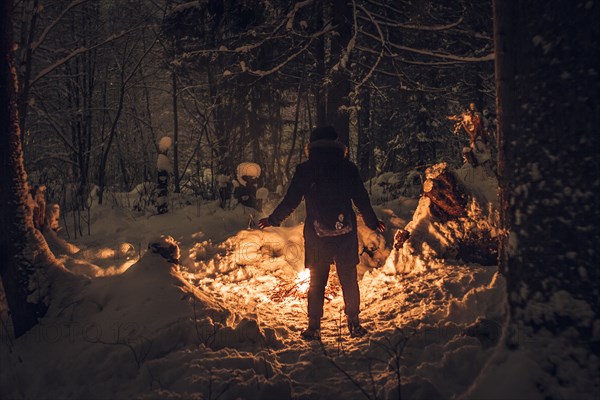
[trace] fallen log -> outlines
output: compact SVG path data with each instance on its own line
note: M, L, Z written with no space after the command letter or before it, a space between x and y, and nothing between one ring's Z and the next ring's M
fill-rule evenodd
M447 168L446 163L440 163L429 168L426 172L426 180L423 185L423 195L431 199L431 213L444 222L450 220L467 216L466 208L466 198L459 189L455 178Z

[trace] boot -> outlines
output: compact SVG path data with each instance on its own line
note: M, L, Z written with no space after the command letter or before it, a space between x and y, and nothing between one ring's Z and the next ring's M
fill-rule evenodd
M348 327L350 335L352 338L361 337L367 334L368 332L360 323L357 315L354 317L348 317Z
M301 333L301 337L306 340L320 340L320 319L309 318L309 323L308 328Z

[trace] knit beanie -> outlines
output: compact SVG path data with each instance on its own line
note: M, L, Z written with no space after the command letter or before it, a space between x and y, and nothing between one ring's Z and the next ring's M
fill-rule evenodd
M338 138L338 134L332 126L324 126L322 127L318 127L313 130L310 135L310 143L320 140L335 140Z

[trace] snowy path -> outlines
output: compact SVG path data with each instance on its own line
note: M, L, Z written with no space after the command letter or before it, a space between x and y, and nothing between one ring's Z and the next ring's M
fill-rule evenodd
M491 347L499 335L503 309L504 283L491 266L431 264L427 271L401 275L385 275L380 268L366 273L360 283L363 322L371 333L362 339L350 339L340 311L344 305L340 293L326 302L321 342L304 342L299 334L306 324L306 299L291 297L276 302L271 296L283 285L294 284L303 268L297 249L302 247L301 226L244 231L248 216L239 210L224 212L208 204L199 214L194 205L165 216L127 219L116 210L99 209L92 230L96 234L76 244L88 248L88 255L102 253L91 249L99 244L118 246L121 241L144 242L161 233L173 235L182 248L182 271L172 270L158 255L146 254L126 272L112 264L113 277L93 278L90 284L65 297L64 303L12 348L2 347L3 372L8 361L11 374L2 373L1 389L8 397L47 398L65 397L76 398L136 397L149 398L338 398L341 392L345 398L451 398L465 391L490 355ZM65 326L75 333L77 327L125 327L133 341L123 341L113 329L104 331L91 341L89 330L79 335L59 335L49 343L48 332L54 326ZM114 258L113 264L125 262ZM485 321L474 324L480 316Z
M323 398L338 395L341 386L345 393L351 392L348 398L394 398L398 376L402 377L407 398L448 398L461 392L475 377L488 355L480 340L463 334L467 326L476 321L477 317L495 313L499 317L498 304L502 303L502 285L494 281L493 290L486 290L495 275L495 268L476 266L440 266L430 272L405 276L387 276L378 271L366 274L360 284L362 296L362 317L371 333L367 338L349 339L342 314L343 302L340 293L331 301L326 302L321 343L308 343L301 340L299 334L306 324L306 300L293 298L281 303L275 303L266 296L278 287L278 279L273 275L251 276L241 281L230 282L226 279L198 274L196 282L227 308L258 321L261 327L273 329L277 337L275 343L265 346L277 365L280 372L291 380L294 394L301 398L303 393L310 399L317 393ZM270 270L265 266L274 261L267 259L246 268L262 274ZM496 337L484 338L493 342L500 334L499 322L490 334Z

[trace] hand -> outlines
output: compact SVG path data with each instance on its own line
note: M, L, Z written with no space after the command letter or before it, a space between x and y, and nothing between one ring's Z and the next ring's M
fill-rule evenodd
M382 221L378 221L377 228L378 231L382 233L386 230L386 226L384 222Z
M267 227L271 226L271 225L268 220L268 218L263 218L258 221L258 227L261 229L263 229Z

